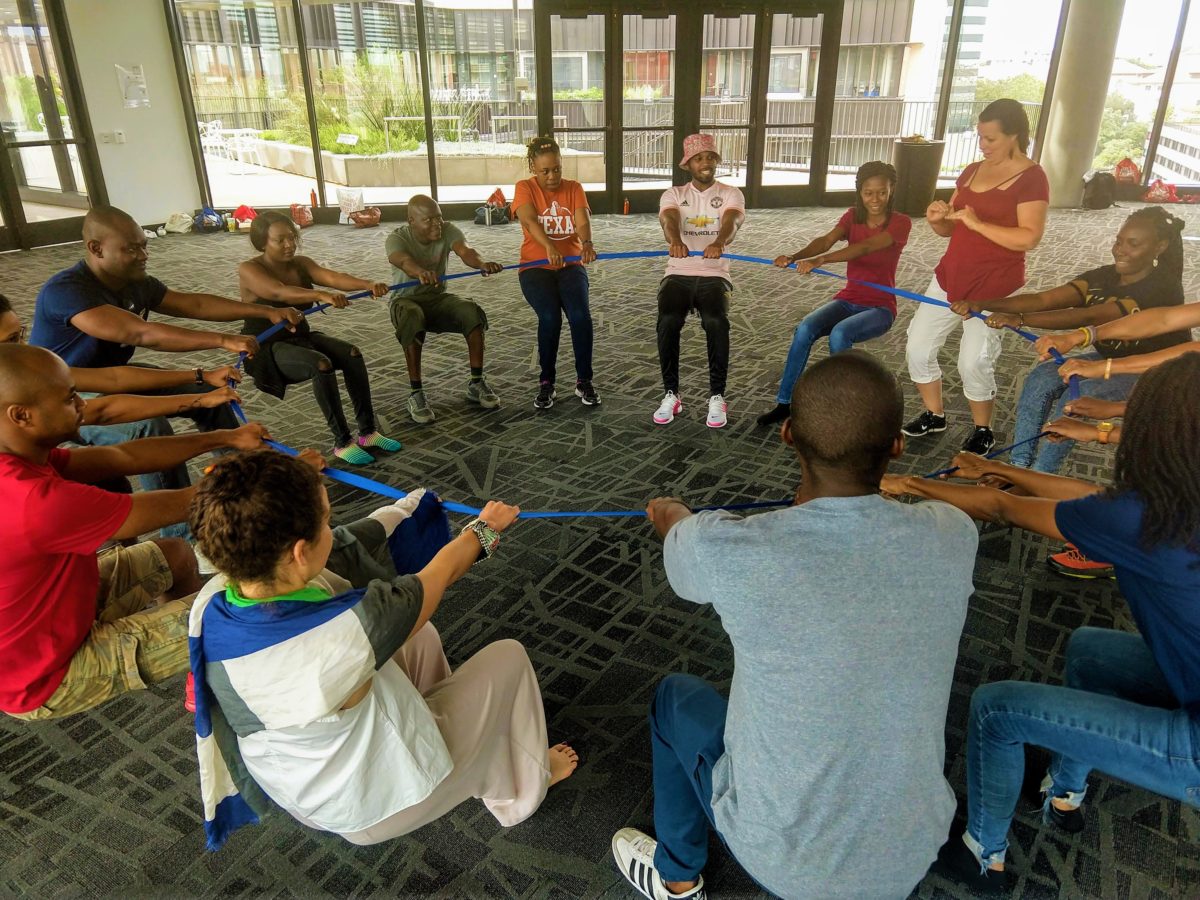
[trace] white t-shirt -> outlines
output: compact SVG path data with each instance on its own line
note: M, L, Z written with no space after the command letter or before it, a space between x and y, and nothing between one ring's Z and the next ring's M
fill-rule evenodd
M731 209L746 211L743 193L736 187L717 182L704 191L698 190L690 180L686 185L673 186L665 191L660 200L660 212L676 208L681 216L680 230L683 243L692 251L703 251L718 237L722 214ZM728 280L730 276L730 262L726 259L712 260L690 256L684 259L669 258L666 270L667 275L718 277Z

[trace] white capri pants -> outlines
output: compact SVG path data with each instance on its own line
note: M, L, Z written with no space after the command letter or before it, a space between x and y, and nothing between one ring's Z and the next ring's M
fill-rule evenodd
M957 363L965 397L971 401L990 401L996 396L995 364L1002 349L1001 333L977 318L964 319L946 308L922 303L912 318L907 334L906 356L910 378L916 383L924 384L941 380L942 372L938 362L938 354L951 332L960 325L963 331ZM934 299L948 299L934 276L925 294Z

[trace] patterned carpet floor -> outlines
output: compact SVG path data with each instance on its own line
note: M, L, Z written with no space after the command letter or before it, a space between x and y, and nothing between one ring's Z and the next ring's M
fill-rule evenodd
M182 679L61 722L29 725L0 716L0 893L39 896L235 896L633 897L609 858L609 836L622 825L650 826L652 802L646 710L655 684L666 673L686 670L727 688L733 663L731 647L714 612L679 601L664 580L659 543L643 520L585 519L519 523L493 561L477 567L450 592L435 619L454 665L498 638L517 638L527 647L543 688L551 741L569 739L584 762L528 823L503 831L477 801L406 838L363 849L303 827L281 814L237 834L220 854L204 852L191 722L182 708ZM454 334L430 338L425 355L425 381L438 421L418 429L403 412L408 391L403 360L380 302L364 301L320 320L317 327L359 343L369 363L376 408L405 448L364 472L405 489L425 484L448 499L476 504L489 496L536 509L641 508L649 497L675 493L697 504L778 498L792 492L799 470L773 430L754 428L753 417L771 405L793 325L837 290L831 281L735 262L729 428L717 432L704 427L705 369L703 333L692 323L683 332L683 416L664 429L649 420L661 395L654 338L655 292L662 260L598 262L590 271L600 408L583 408L566 390L554 409L536 413L535 321L513 274L458 281L454 289L483 303L490 318L487 371L503 408L484 414L465 402L466 346ZM1116 586L1065 581L1047 571L1048 540L985 527L946 727L948 777L960 796L964 790L963 744L969 695L980 684L1006 678L1058 682L1066 637L1079 625L1133 628ZM1039 829L1039 817L1021 809L1012 832L1011 868L1018 876L1015 897L1165 898L1200 895L1200 817L1195 810L1097 775L1088 799L1086 831L1073 838ZM1052 212L1046 237L1029 259L1029 285L1050 287L1109 259L1108 246L1129 209ZM154 239L150 271L173 287L236 296L236 263L252 254L247 237L221 234ZM769 257L796 249L837 222L839 209L752 210L734 250ZM302 251L331 267L386 280L385 227L373 231L321 226L305 231ZM245 387L246 410L292 446L328 447L329 438L308 388L299 386L282 402ZM79 244L0 256L3 290L28 321L40 282L79 257ZM912 446L896 470L925 472L943 465L965 437L971 422L952 365L956 342L945 349L950 429ZM594 224L598 252L658 248L663 240L653 216L599 216ZM1010 333L999 373L997 437L1006 444L1021 379L1033 360L1026 344ZM945 243L918 220L897 272L900 287L923 292ZM715 841L706 877L713 897L758 897L753 884ZM904 373L904 334L914 304L901 300L900 319L887 335L865 346L899 374L914 413L917 398ZM463 225L469 241L497 262L516 261L518 228ZM1102 481L1110 471L1110 452L1085 448L1071 459L1072 474ZM371 496L334 486L335 521L350 521L376 505ZM913 893L926 899L969 895L931 875ZM169 358L146 353L144 360L177 365L217 364L217 353ZM1198 296L1200 276L1188 243L1187 296ZM569 388L571 349L564 333L560 383ZM1174 207L1200 233L1200 210ZM856 802L869 804L877 785L865 785Z

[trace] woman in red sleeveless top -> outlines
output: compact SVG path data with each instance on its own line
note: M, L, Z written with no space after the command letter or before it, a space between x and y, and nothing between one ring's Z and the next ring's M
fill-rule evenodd
M934 232L951 239L927 292L930 297L951 301L991 299L1010 295L1025 285L1024 254L1038 245L1043 234L1049 198L1048 182L1042 169L1028 157L1029 125L1023 106L1015 100L1003 99L991 102L979 115L977 130L983 161L968 166L959 177L949 204L935 199L925 215ZM910 376L917 385L925 410L901 430L912 438L946 430L938 352L953 329L962 326L958 368L975 427L962 449L984 455L996 444L990 428L996 390L994 365L1001 348L1000 334L976 318L963 319L948 309L922 303L910 323L906 353Z

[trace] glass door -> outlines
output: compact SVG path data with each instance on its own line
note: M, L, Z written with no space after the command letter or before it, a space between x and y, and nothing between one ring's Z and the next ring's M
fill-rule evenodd
M88 180L97 171L83 145L78 109L71 92L72 79L63 78L70 61L63 56L61 35L65 33L56 19L48 19L46 5L40 0L0 0L0 55L4 68L0 86L0 216L0 247L30 246L78 239L83 216L90 206Z
M621 119L622 205L632 191L661 191L671 186L676 164L674 149L676 53L676 14L629 14L622 17L622 115ZM657 209L657 195L651 199Z
M605 67L609 17L603 14L572 13L565 11L549 16L550 60L551 129L562 150L563 176L580 182L599 212L611 204L600 195L607 195L608 181L606 169L609 129L609 101Z

